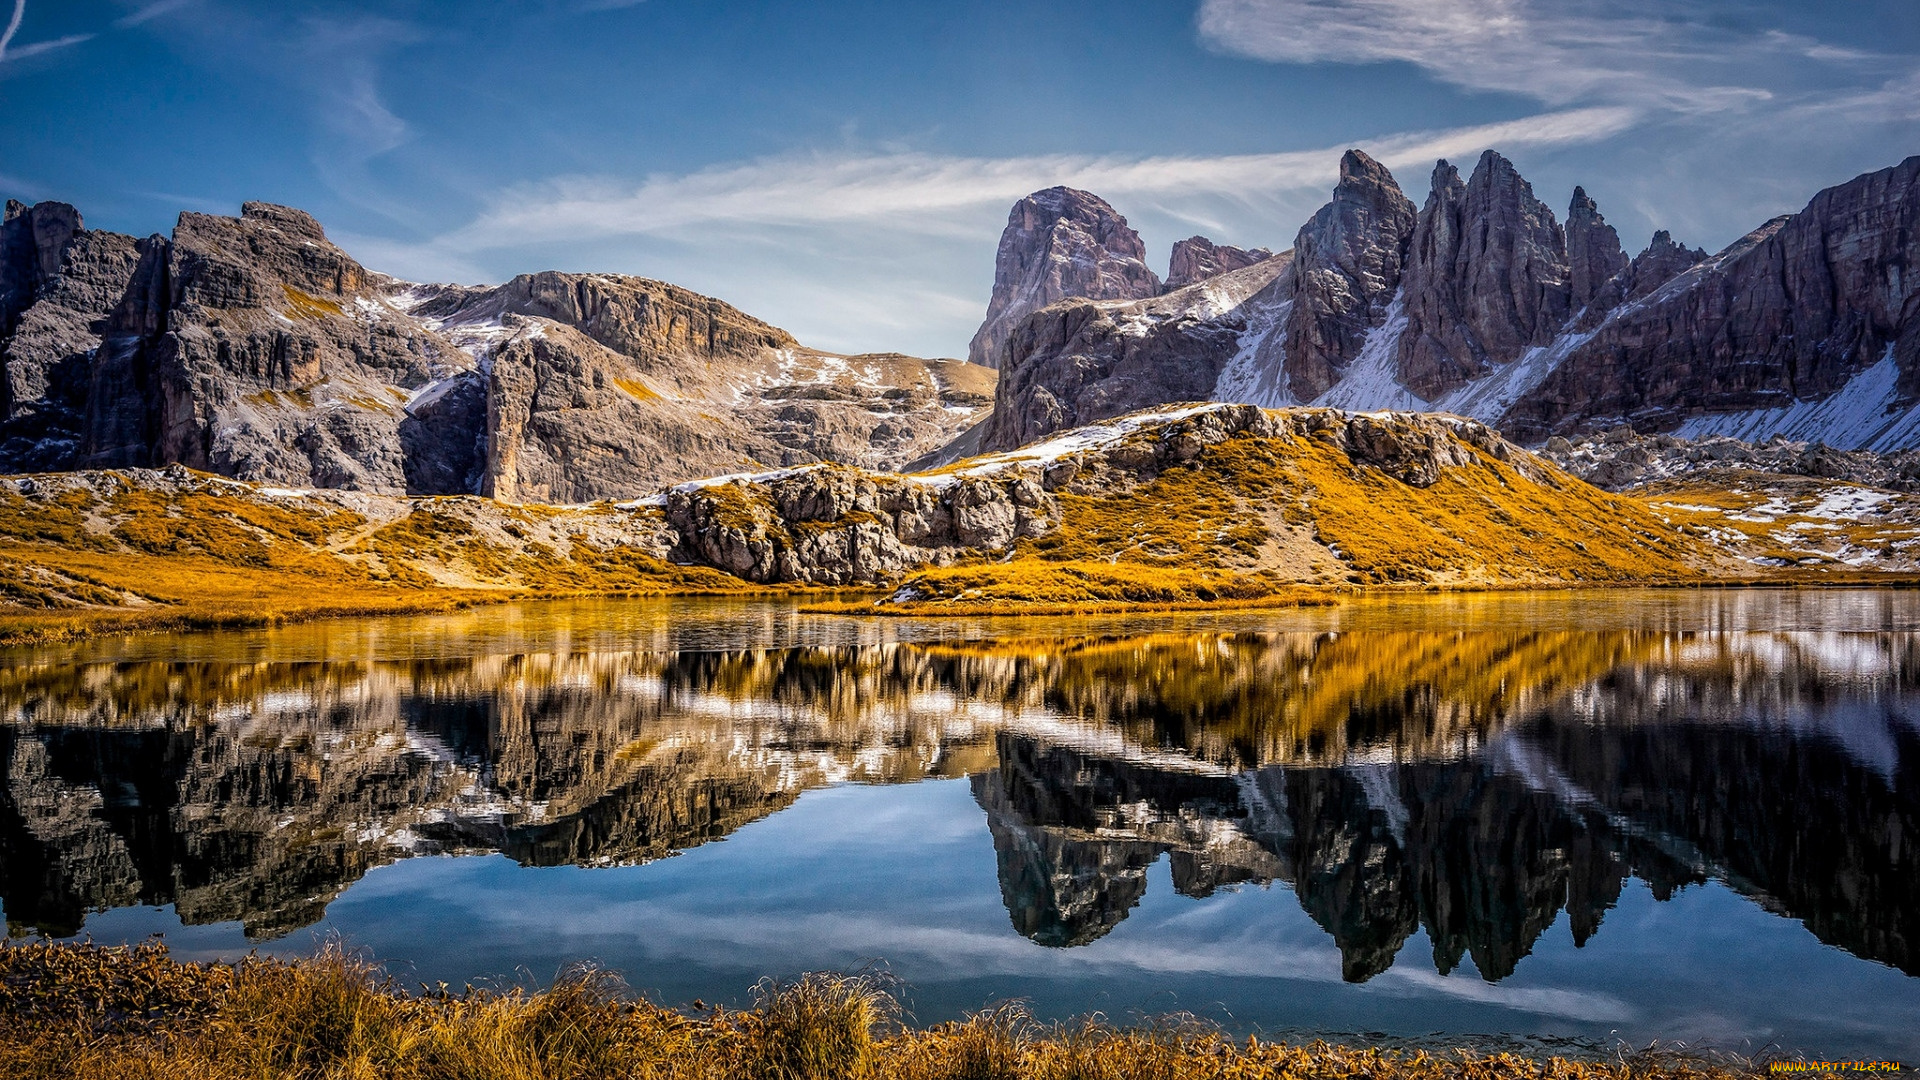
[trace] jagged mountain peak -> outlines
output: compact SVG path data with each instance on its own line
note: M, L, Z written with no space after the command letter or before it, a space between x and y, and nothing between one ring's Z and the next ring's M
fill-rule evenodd
M1920 445L1920 240L1920 156L1823 191L1800 212L1768 223L1713 257L1663 232L1631 259L1587 188L1576 187L1563 225L1509 159L1492 150L1480 155L1467 179L1445 158L1435 163L1425 204L1416 214L1385 167L1359 150L1343 155L1333 195L1298 232L1291 265L1261 295L1210 316L1128 323L1118 307L1093 309L1031 329L1019 371L1004 376L998 408L1027 439L1060 422L1084 423L1151 403L1150 388L1174 381L1134 379L1106 394L1084 386L1088 371L1121 371L1136 355L1187 378L1213 376L1213 397L1272 406L1302 403L1353 409L1439 409L1501 424L1526 439L1610 428L1626 420L1656 430L1837 440L1834 445L1891 449Z
M1274 253L1266 248L1243 249L1235 246L1216 244L1204 236L1196 235L1174 243L1170 257L1169 272L1163 286L1168 292L1272 258Z
M1161 293L1161 280L1147 265L1145 245L1124 217L1102 198L1079 189L1057 186L1032 193L1014 204L996 251L994 286L985 319L969 345L969 361L996 368L1006 361L1007 340L1014 328L1030 314L1071 296L1095 300L1147 298Z

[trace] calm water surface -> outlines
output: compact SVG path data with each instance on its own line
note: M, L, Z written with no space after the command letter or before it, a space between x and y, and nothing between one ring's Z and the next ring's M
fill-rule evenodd
M1786 1047L1833 1058L1920 1056L1920 593L1747 591L1479 595L1356 602L1335 609L1153 618L874 622L800 615L786 605L688 601L546 604L241 633L138 638L0 655L0 898L10 934L134 941L158 931L185 958L304 953L332 934L392 962L409 981L547 980L566 962L593 957L666 1002L740 1002L760 976L885 964L924 1023L1018 996L1044 1015L1195 1012L1243 1031L1489 1033Z

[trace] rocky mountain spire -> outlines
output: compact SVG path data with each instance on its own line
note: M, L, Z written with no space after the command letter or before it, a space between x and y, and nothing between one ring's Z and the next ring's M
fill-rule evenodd
M1655 232L1648 247L1632 260L1626 299L1637 299L1651 293L1680 273L1705 260L1708 256L1704 250L1688 248L1675 242L1666 229Z
M997 369L1006 361L1006 341L1013 328L1031 312L1072 296L1095 300L1149 298L1162 292L1160 280L1147 265L1144 243L1123 217L1100 197L1068 187L1054 187L1028 195L1014 205L998 246L993 290L985 320L970 343L968 360Z
M1517 359L1527 348L1548 343L1566 325L1572 304L1566 238L1550 209L1535 198L1531 188L1507 159L1490 150L1483 154L1465 185L1445 160L1437 164L1427 206L1421 211L1407 259L1405 301L1408 324L1399 349L1401 382L1429 401L1501 364Z
M1358 352L1368 329L1381 319L1400 281L1403 262L1417 212L1385 167L1359 150L1350 150L1341 158L1339 179L1333 198L1298 233L1292 270L1293 304L1285 323L1287 388L1297 400L1309 401L1333 385Z
M62 256L71 237L84 228L78 211L69 204L48 201L29 206L11 199L6 202L4 223L0 223L0 334L9 333L21 312L32 303L37 291L59 273Z
M1593 199L1581 187L1575 186L1565 230L1566 245L1570 272L1570 301L1575 312L1588 307L1609 281L1628 267L1629 261L1622 248L1617 232L1605 220Z
M1228 272L1246 267L1272 257L1273 253L1267 248L1244 249L1228 245L1217 245L1204 237L1198 235L1174 243L1165 288L1170 291Z

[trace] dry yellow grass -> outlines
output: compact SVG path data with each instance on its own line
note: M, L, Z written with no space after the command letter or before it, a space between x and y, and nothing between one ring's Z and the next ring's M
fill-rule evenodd
M733 594L769 590L707 568L672 565L634 547L574 541L563 551L535 541L511 548L481 536L450 500L430 500L379 528L359 513L315 500L264 500L249 489L208 478L176 489L141 487L119 474L102 474L101 495L83 485L37 500L0 490L0 645L50 642L106 633L246 627L337 616L431 612L519 598L594 595ZM487 506L485 513L506 518L509 536L520 521L536 522L542 509Z
M1207 448L1190 467L1169 470L1132 492L1119 497L1063 496L1061 529L1032 543L1032 554L1052 560L1116 559L1172 567L1255 563L1283 526L1339 553L1351 584L1483 584L1602 583L1699 580L1708 550L1650 514L1644 506L1563 476L1558 488L1529 481L1510 465L1470 448L1473 464L1448 470L1430 487L1414 487L1376 468L1356 467L1338 447L1314 438L1287 441L1240 436Z
M1179 1018L1125 1029L1092 1020L1056 1025L1037 1024L1016 1006L993 1009L924 1031L902 1027L894 1001L873 980L813 974L791 984L762 983L753 1009L690 1015L632 999L615 976L593 969L575 970L543 992L428 989L409 996L374 967L334 948L295 964L255 958L230 966L174 963L160 944L126 948L33 944L0 946L0 1073L16 1080L351 1080L593 1080L619 1078L676 1080L1250 1080L1254 1078L1413 1080L1466 1077L1476 1080L1711 1080L1756 1072L1757 1066L1662 1054L1629 1055L1608 1060L1536 1059L1509 1053L1403 1051L1234 1039L1207 1025Z

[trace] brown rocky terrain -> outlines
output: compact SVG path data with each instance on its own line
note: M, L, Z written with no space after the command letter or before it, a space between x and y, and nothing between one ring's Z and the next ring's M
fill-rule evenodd
M572 507L518 506L484 498L409 498L339 490L257 487L180 468L73 473L0 480L0 543L23 576L0 583L17 601L64 607L175 602L146 584L193 564L363 587L652 591L754 584L884 585L926 568L1004 567L1007 573L1057 574L1089 559L1146 576L1204 570L1242 577L1268 591L1279 584L1363 581L1491 584L1693 577L1725 561L1714 547L1663 525L1639 507L1566 476L1481 425L1445 418L1211 405L1147 412L1017 451L971 459L932 472L897 474L826 463L688 482L633 501Z
M318 222L297 210L250 202L238 218L184 213L171 237L133 238L86 230L71 206L13 204L0 245L0 472L180 464L252 481L400 494L486 493L509 499L583 503L717 472L827 460L890 468L938 447L986 413L993 373L964 363L887 354L847 357L804 348L786 333L715 300L660 282L609 275L527 274L496 288L408 285L368 270L327 240Z

